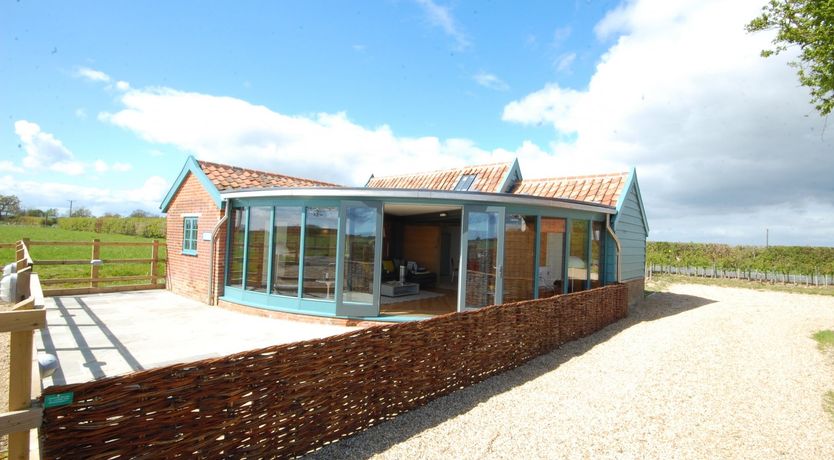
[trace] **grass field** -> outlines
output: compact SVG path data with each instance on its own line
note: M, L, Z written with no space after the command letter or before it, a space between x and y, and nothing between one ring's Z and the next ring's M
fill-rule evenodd
M112 234L65 230L54 227L0 225L0 243L13 243L26 237L31 241L67 241L90 242L96 238L103 242L150 242L154 240L140 237ZM90 265L37 266L37 260L91 259L91 246L45 246L31 245L30 254L35 262L35 272L45 279L89 277ZM100 267L99 277L150 275L150 262L139 264L106 264ZM100 259L151 258L151 246L127 247L111 247L103 246L100 251ZM13 262L15 258L14 248L1 248L0 253L0 261L3 265ZM159 257L166 258L164 240L160 240ZM161 262L158 275L164 278L165 264ZM141 284L148 281L133 281L127 284ZM104 283L106 284L126 284L122 283Z

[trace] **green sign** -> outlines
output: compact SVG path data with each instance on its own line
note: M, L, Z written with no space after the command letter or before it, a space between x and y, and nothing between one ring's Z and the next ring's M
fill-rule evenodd
M73 392L65 392L61 393L45 395L44 400L44 408L58 407L68 405L72 403L74 394Z

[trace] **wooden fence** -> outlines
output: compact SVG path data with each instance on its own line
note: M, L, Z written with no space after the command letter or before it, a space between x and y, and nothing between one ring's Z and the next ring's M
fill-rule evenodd
M714 267L681 267L666 265L652 264L646 266L646 278L651 278L651 274L672 274L686 276L709 278L734 279L765 282L823 287L834 286L834 275L821 273L807 274L771 271L765 271L734 269L726 269Z
M627 315L627 287L621 284L565 295L488 307L475 311L448 314L423 321L377 326L332 337L269 347L212 359L157 368L80 384L48 387L43 398L62 402L45 410L41 430L42 452L46 458L286 458L301 455L329 442L344 438L457 390L517 366L534 357L552 351L564 343L589 335Z
M0 414L0 435L9 435L9 459L29 459L29 430L40 427L42 416L42 408L32 406L32 398L40 395L40 378L37 364L33 364L36 357L33 340L34 330L46 327L46 312L44 308L44 298L38 275L32 272L33 261L25 244L20 242L16 244L16 263L17 277L15 303L11 310L0 312L0 333L10 333L9 367L9 395L8 412Z
M157 240L150 242L103 242L97 239L87 242L30 241L25 239L18 243L28 248L37 247L90 247L90 259L59 259L54 260L36 259L32 261L35 266L85 265L90 267L89 276L68 278L50 277L43 276L40 281L44 288L44 295L49 296L74 295L94 293L115 292L145 289L157 289L165 287L165 276L159 273L165 268L166 258L160 256L160 247L165 245ZM150 267L147 275L100 276L101 267L119 264L146 264ZM101 258L101 250L106 247L149 247L148 258ZM130 284L113 284L126 282ZM147 283L137 283L144 280ZM46 286L57 286L52 288Z

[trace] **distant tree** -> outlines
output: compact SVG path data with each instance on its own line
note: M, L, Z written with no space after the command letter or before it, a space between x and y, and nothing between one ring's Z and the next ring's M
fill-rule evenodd
M136 209L130 213L129 217L134 218L138 218L151 217L153 216L149 213L145 211L140 209Z
M834 2L830 0L770 0L763 8L763 13L746 25L746 31L751 32L766 30L778 30L777 35L773 41L774 49L761 51L761 56L766 57L778 54L792 46L798 46L800 50L799 61L791 61L791 66L796 68L800 83L810 89L812 102L821 115L828 115L834 108Z
M30 209L25 211L24 215L28 216L37 217L44 217L45 214L44 211L36 208L32 209Z
M107 217L118 218L122 217L119 213L111 212L106 212L101 216L103 217Z
M80 207L73 210L71 216L69 217L92 217L92 213L88 208L84 207Z
M0 195L0 220L10 216L15 215L20 212L20 201L18 197L14 195Z

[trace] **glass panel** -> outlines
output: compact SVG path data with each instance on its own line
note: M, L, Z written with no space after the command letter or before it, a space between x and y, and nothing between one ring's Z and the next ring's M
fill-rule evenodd
M375 252L377 217L377 212L376 208L360 207L348 207L346 211L345 234L345 257L344 266L343 301L372 304L374 291L373 279L375 264Z
M277 294L298 297L298 273L300 258L300 246L301 218L303 210L301 207L275 207L275 222L273 232L274 243L273 266L273 283L272 292Z
M332 299L334 293L337 239L338 235L338 209L330 207L309 207L306 212L305 244L304 249L303 297L310 298Z
M182 247L183 251L188 251L192 250L191 240L191 236L192 218L186 217L183 221L183 242Z
M536 224L536 216L507 215L505 219L504 273L503 282L503 302L511 302L534 299L535 258Z
M231 228L229 258L228 279L228 285L232 287L242 288L244 248L245 224L245 208L234 208L231 214Z
M481 307L493 304L495 299L496 270L498 242L498 212L468 212L467 251L466 307Z
M267 271L269 255L269 235L271 223L271 207L251 207L249 213L247 262L246 273L246 289L261 292L266 292L268 276Z
M602 286L602 280L600 268L602 265L602 245L603 231L604 224L601 222L592 222L591 263L590 282L591 288L594 288Z
M563 278L564 244L566 223L565 219L542 217L541 220L538 276L539 280L539 299L563 293Z
M587 247L588 241L588 221L577 220L572 222L570 241L570 255L568 263L569 292L577 292L585 289L588 271L587 265L588 259Z

